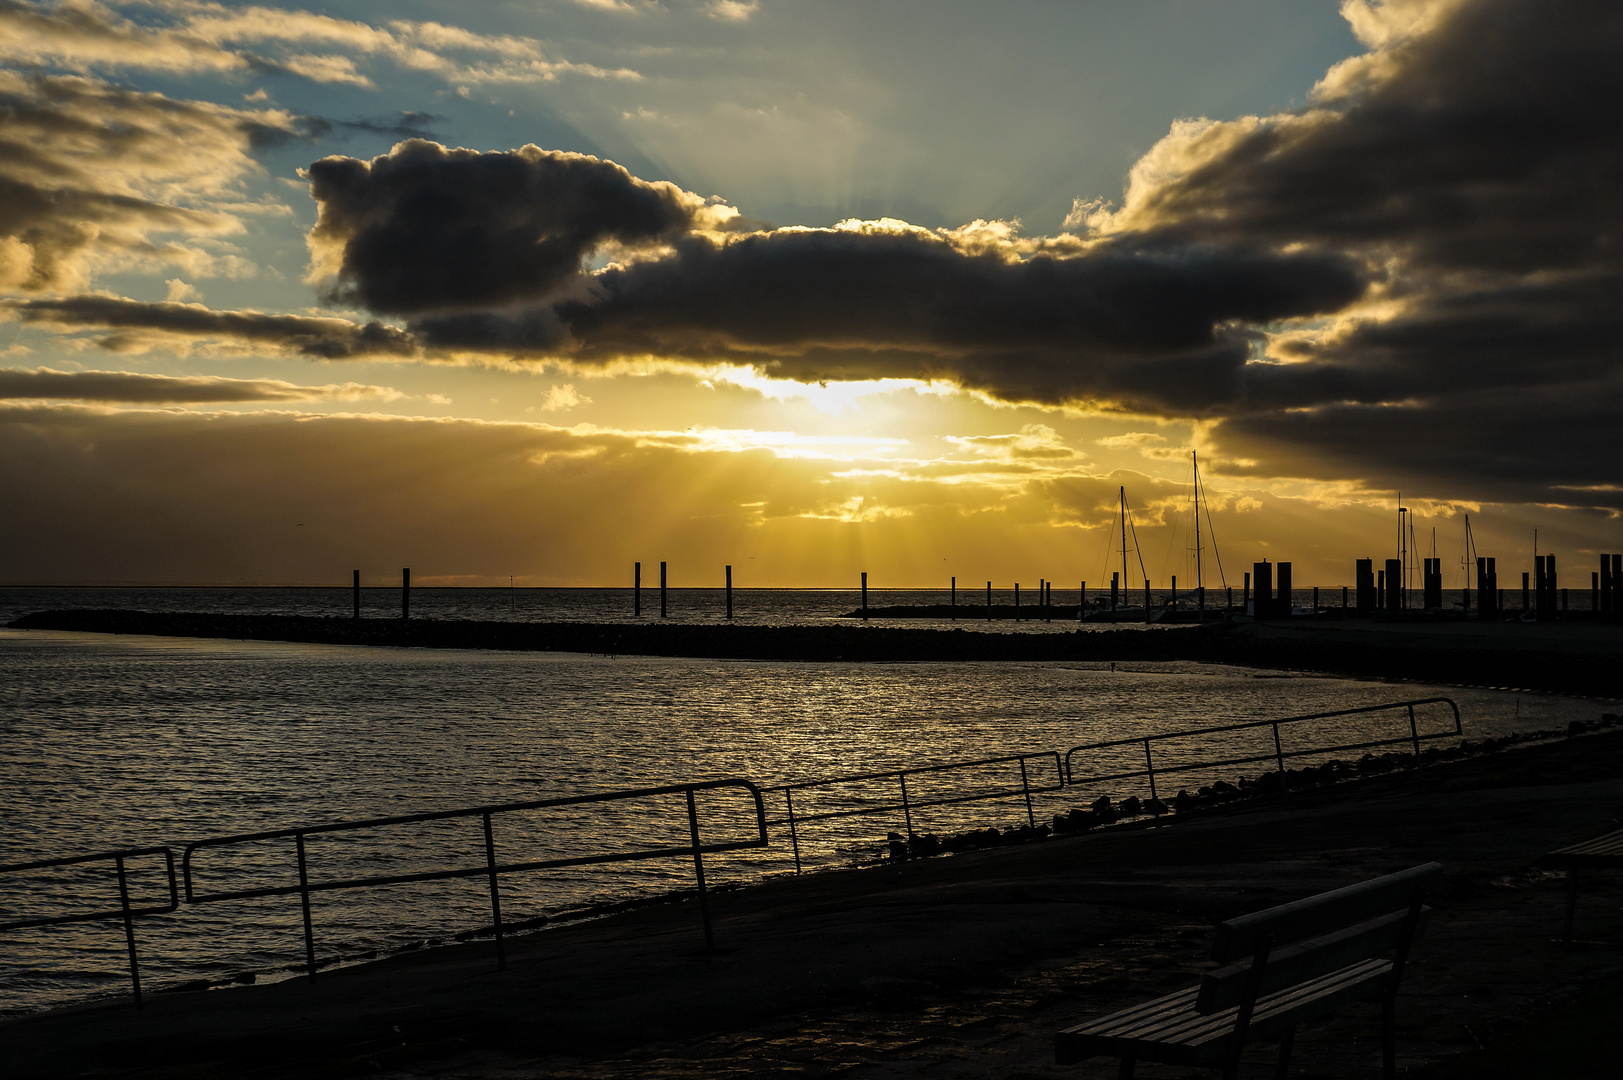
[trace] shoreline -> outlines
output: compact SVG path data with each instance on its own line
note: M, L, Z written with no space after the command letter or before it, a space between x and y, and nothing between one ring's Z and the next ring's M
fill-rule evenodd
M69 609L31 613L8 623L9 628L364 646L541 651L786 662L1189 661L1398 681L1411 680L1615 699L1623 696L1623 625L1523 624L1394 623L1359 620L1298 620L1016 633L951 628L856 625L760 625L676 623L517 622L149 612L114 609Z

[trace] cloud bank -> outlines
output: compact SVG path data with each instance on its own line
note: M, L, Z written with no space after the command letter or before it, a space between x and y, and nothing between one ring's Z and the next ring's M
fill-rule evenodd
M1295 475L1333 474L1378 482L1400 464L1398 447L1450 446L1448 478L1480 494L1590 487L1589 439L1505 440L1503 425L1551 428L1621 406L1618 297L1623 278L1623 7L1599 0L1550 7L1521 0L1349 0L1344 9L1369 49L1331 69L1302 110L1224 122L1183 120L1134 167L1120 205L1081 204L1075 234L1025 239L1011 222L931 230L891 221L845 223L832 229L725 227L675 213L650 216L646 184L618 169L533 149L477 156L414 141L370 162L329 157L312 168L312 191L322 207L318 265L343 295L404 318L425 346L596 365L633 357L747 364L770 374L805 380L899 377L948 380L1007 401L1085 405L1208 420L1211 445L1236 465ZM445 197L448 162L525 177L490 196ZM667 190L666 207L699 205L698 196ZM563 233L553 211L588 223Z
M184 376L108 371L64 371L41 367L33 369L0 368L0 399L74 401L139 404L179 404L307 401L321 399L352 400L390 400L404 396L390 388L351 382L318 386L299 385L281 380L228 378L209 376Z

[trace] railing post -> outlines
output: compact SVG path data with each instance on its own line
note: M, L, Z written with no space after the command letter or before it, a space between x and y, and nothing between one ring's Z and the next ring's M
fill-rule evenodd
M791 840L796 873L802 873L802 868L795 817L792 801L792 792L786 788L784 792L791 835Z
M127 946L134 1002L138 1010L144 1008L139 977L137 955L128 890L126 871L123 856L115 856L115 862L118 881L122 916Z
M1288 779L1283 761L1282 747L1278 722L1276 721L1271 724L1276 757L1276 766L1280 781L1281 797L1288 800L1289 795L1288 786Z
M308 976L311 981L315 981L317 972L313 941L313 933L304 836L302 832L295 835L305 943Z
M1035 829L1035 819L1029 784L1025 758L1021 757L1019 761L1022 780L1022 789L1028 813L1028 822L1031 828Z
M694 790L690 786L686 792L687 805L692 849L700 908L704 931L706 952L714 952L712 925L708 905Z
M491 813L487 810L482 814L489 885L498 970L505 970L505 952L499 896L498 879L494 849Z
M909 799L906 780L906 772L898 773L906 826L907 837L911 840L914 833Z
M1427 793L1427 782L1421 752L1414 707L1413 703L1408 703L1407 708L1413 749L1416 767L1422 793Z
M1151 801L1159 802L1154 773L1150 739L1146 737L1143 741L1146 763L1146 769L1150 787ZM1158 819L1160 813L1152 810L1153 815Z

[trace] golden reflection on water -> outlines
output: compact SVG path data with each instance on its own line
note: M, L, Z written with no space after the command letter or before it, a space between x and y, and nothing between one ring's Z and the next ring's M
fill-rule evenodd
M0 631L0 661L7 673L0 724L0 863L129 846L184 843L209 836L734 776L771 784L1005 754L1442 693L1459 700L1471 737L1593 718L1594 703L1551 697L1255 673L1194 664L991 663L798 664L627 657L383 649ZM296 964L302 953L298 898L286 896L189 908L140 924L143 973L149 985ZM313 903L321 953L355 955L490 922L485 881L466 879L317 895ZM0 937L0 1010L118 990L124 971L122 930L112 922L22 931ZM683 842L688 824L679 798L511 814L493 824L504 858L529 860ZM447 868L483 860L483 834L476 818L310 839L311 879ZM518 874L502 881L504 920L514 921L576 905L692 886L691 863L671 859ZM886 832L903 828L900 813L813 823L800 831L802 857L813 867L873 857ZM198 854L212 889L295 881L289 839ZM0 919L114 898L107 881L78 872L54 876L36 893L0 876ZM914 815L919 832L1023 823L1026 806L1017 800L930 808ZM706 871L713 885L793 869L785 830L775 829L772 848L711 858ZM733 794L699 796L706 839L748 834L753 812ZM894 799L889 780L796 796L799 813ZM950 797L956 785L1019 783L1003 766L914 780L916 797ZM1038 821L1099 794L1072 790L1034 797ZM131 866L136 891L159 888L154 863ZM1244 753L1265 734L1232 736ZM1217 779L1189 773L1188 786Z

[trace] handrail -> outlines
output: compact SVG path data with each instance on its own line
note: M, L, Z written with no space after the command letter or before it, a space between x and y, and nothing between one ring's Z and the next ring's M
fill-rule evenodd
M105 852L0 866L0 875L109 860L114 861L119 893L119 908L111 910L18 920L0 924L0 932L19 929L117 918L122 920L125 932L133 997L138 1010L143 1006L133 922L134 918L171 913L178 909L179 901L173 853L168 846L128 848ZM125 860L155 854L164 855L170 900L167 905L131 907Z
M314 980L316 968L310 893L415 882L483 876L488 877L498 969L506 968L498 880L505 873L682 856L692 856L707 949L714 948L702 859L703 855L763 847L769 843L761 789L741 777L691 783L315 825L203 839L186 845L181 866L187 904L202 904L297 893L301 895L308 975ZM690 840L686 845L634 849L567 858L507 863L496 862L492 815L518 811L636 799L672 794L685 794ZM446 870L309 882L304 840L311 835L470 817L482 818L486 856L483 864ZM295 838L299 884L229 891L198 892L194 889L192 859L194 851L285 837ZM750 793L755 807L756 838L707 844L700 839L695 792L724 788L742 788Z
M1067 787L1115 780L1148 777L1152 801L1158 798L1155 776L1158 771L1163 774L1274 760L1279 774L1285 773L1284 759L1407 743L1412 744L1423 785L1424 769L1420 757L1420 742L1463 734L1458 706L1448 697L1433 697L1274 719L1213 726L1081 745L1066 750L1064 764ZM1287 751L1282 748L1280 725L1385 711L1394 709L1407 709L1409 733L1392 738ZM1168 741L1264 727L1272 727L1274 749L1272 753L1195 763L1157 767L1153 759L1152 744ZM1124 772L1077 777L1072 766L1073 757L1079 753L1132 745L1143 745L1146 768ZM1416 706L1446 703L1453 713L1453 731L1421 735L1414 715Z
M798 837L798 825L812 821L880 814L902 810L908 836L914 835L912 811L917 808L947 805L1024 795L1029 823L1035 828L1035 818L1031 795L1061 790L1066 782L1064 769L1057 751L1034 751L1028 753L878 772L855 774L792 783L763 788L763 792L783 792L787 816L768 820L769 825L789 825L796 874L803 872ZM1019 762L1021 786L971 795L921 800L910 797L907 785L907 777L1004 763ZM793 792L813 788L892 778L899 780L900 801L871 807L797 815L793 805ZM1052 785L1032 785L1026 762L1036 759L1052 759L1057 782Z

